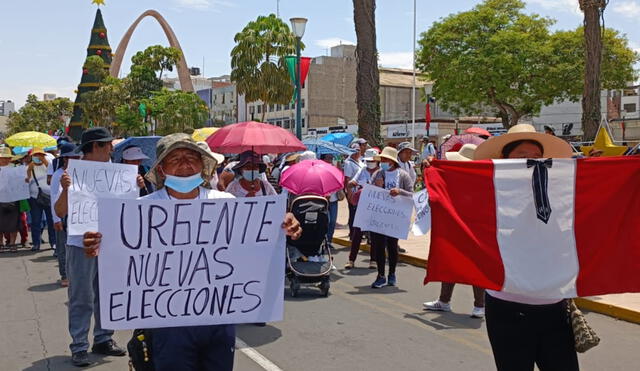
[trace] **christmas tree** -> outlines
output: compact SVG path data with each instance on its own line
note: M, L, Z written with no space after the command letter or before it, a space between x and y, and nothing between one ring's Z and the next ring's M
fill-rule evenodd
M69 135L77 141L81 137L82 131L90 125L85 120L81 106L82 102L82 94L91 91L98 90L101 84L100 78L90 73L88 69L83 64L81 81L76 92L77 94L74 106L73 116L69 125ZM109 44L107 36L107 30L104 24L100 8L98 8L96 14L91 34L90 42L87 51L87 58L94 56L98 56L102 58L105 64L105 68L108 69L112 61L112 50ZM103 2L99 1L95 4L99 5Z

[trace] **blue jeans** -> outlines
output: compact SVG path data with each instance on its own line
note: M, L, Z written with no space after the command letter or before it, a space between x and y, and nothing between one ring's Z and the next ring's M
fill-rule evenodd
M232 371L234 360L235 334L235 325L221 325L217 326L200 326L161 328L151 329L153 362L156 371Z
M56 237L51 209L50 207L44 207L44 208L37 203L35 198L30 198L29 200L31 220L30 227L31 225L32 240L34 248L39 248L41 244L41 238L43 218L43 213L46 217L46 222L50 244L52 248L55 246L56 241Z
M100 325L100 309L98 279L98 258L86 258L83 248L70 245L66 245L66 272L69 280L68 295L68 312L69 332L72 338L70 349L72 353L87 351L89 347L88 336L92 315L94 318L94 345L111 340L114 331L102 329Z
M336 202L330 202L329 205L329 224L327 234L327 238L329 243L331 245L336 226L338 211L338 201L334 201Z
M67 233L66 228L61 231L55 231L57 245L56 246L57 258L59 266L59 272L61 279L67 279L66 268L66 249Z

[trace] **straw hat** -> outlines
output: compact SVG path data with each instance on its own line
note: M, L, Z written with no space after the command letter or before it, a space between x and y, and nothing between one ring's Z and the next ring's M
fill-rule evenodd
M9 158L13 159L14 157L10 148L8 147L0 147L0 158Z
M445 152L445 156L447 160L456 161L472 161L474 158L474 154L477 148L476 144L464 144L458 152Z
M396 149L392 147L385 147L380 155L374 157L375 161L379 161L383 158L390 160L397 164L398 164L398 159L397 161L398 153L397 149Z
M518 124L509 129L507 133L500 136L490 138L478 146L474 155L474 160L497 159L502 158L502 149L510 143L522 140L532 140L541 144L543 148L543 158L571 158L573 154L570 144L559 138L548 134L536 132L534 127L529 124Z

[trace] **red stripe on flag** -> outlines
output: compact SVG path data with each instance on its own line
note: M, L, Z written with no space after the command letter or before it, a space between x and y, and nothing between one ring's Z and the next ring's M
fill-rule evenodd
M594 158L578 160L576 175L575 216L575 236L580 269L576 283L578 296L590 296L611 293L640 292L640 193L638 189L640 182L640 158L636 157Z
M492 161L465 162L443 161L434 161L433 165L425 170L425 177L429 194L432 219L431 243L427 266L427 273L424 282L446 282L471 284L495 290L502 290L505 274L497 240L495 196L493 177L494 168Z

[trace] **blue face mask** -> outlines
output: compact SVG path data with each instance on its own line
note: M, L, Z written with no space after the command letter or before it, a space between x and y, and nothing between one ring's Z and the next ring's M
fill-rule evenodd
M198 173L191 176L185 177L174 176L170 175L166 175L165 186L170 188L178 192L183 193L188 193L192 191L198 187L204 181L200 173Z
M245 180L250 181L252 181L258 179L260 176L260 171L258 170L242 170L242 176Z
M40 158L38 157L34 157L36 156L32 157L32 161L36 164L41 164L42 162Z
M383 171L389 171L391 167L391 165L389 163L383 162L381 164L380 162L380 166Z

